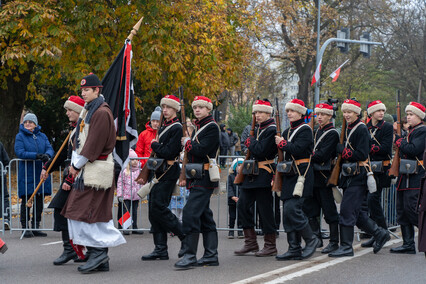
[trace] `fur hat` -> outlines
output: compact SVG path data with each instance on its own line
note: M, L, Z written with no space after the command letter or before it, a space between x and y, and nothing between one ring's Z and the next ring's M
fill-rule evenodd
M103 87L100 80L99 79L95 74L91 73L90 74L84 77L83 78L81 81L80 86L81 84L81 88L86 88Z
M256 100L253 105L252 107L252 111L254 112L259 111L257 112L262 112L272 114L273 110L273 108L271 104L268 100Z
M81 98L78 96L70 96L66 102L64 104L64 108L67 109L74 111L80 114L84 107L85 101Z
M406 106L405 111L407 114L407 111L410 111L419 117L420 117L422 121L425 117L426 115L425 111L426 111L425 105L424 107L422 104L415 102L410 102L409 105Z
M161 107L157 106L154 111L154 113L153 111L150 118L151 122L153 120L157 120L159 121L161 117L162 110Z
M307 108L306 109L305 104L302 100L298 99L292 99L290 102L286 103L285 107L285 111L290 110L288 109L295 111L304 115L306 114Z
M361 104L358 102L354 100L348 99L346 99L342 104L341 108L342 112L346 110L348 111L352 111L360 115L361 111Z
M166 96L162 98L160 102L160 106L165 105L166 105L178 111L180 110L180 99L173 95L166 95Z
M23 122L28 121L29 121L33 122L36 126L38 125L38 121L37 116L33 113L28 113L24 116L23 121Z
M384 110L386 113L386 106L379 100L378 100L371 102L367 107L367 113L369 116L373 114L375 112L379 110Z
M193 103L192 101L192 107L198 106L202 107L206 107L210 110L214 109L213 108L212 100L204 96L197 96L194 99Z
M320 103L322 104L317 104L314 110L314 111L316 114L321 113L326 114L332 116L333 114L333 106L330 105L325 103Z

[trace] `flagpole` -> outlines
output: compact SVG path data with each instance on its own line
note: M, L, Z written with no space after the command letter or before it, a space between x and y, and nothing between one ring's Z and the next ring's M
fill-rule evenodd
M144 17L142 17L134 26L132 29L132 30L127 38L127 39L131 41L131 39L132 41L134 34L135 36L138 31L141 25L142 21Z
M315 70L317 69L320 63L320 55L319 57L320 49L320 26L321 12L320 10L321 0L318 0L318 7L317 26L317 38L316 57L316 66L317 66ZM317 81L315 84L315 91L314 102L314 106L319 103L319 82L320 84L319 77Z

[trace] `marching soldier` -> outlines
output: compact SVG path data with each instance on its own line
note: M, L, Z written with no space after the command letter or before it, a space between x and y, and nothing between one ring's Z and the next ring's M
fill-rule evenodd
M314 138L314 145L312 157L312 162L314 173L314 180L313 197L305 199L304 210L309 219L309 223L314 233L320 241L320 246L322 246L321 232L319 224L320 212L323 210L324 218L330 229L330 239L329 244L320 252L325 253L329 253L338 249L339 245L339 237L338 226L339 216L331 188L326 185L331 173L332 162L336 156L336 147L339 141L339 136L337 131L331 121L333 114L333 106L326 103L316 104L316 106L314 110L319 127L315 133Z
M255 252L255 255L261 257L277 255L276 242L276 227L273 209L273 196L271 192L271 183L275 169L275 164L274 159L277 153L277 149L274 143L274 137L276 134L276 127L274 119L271 117L273 110L271 103L267 99L255 101L252 110L256 118L255 136L250 136L244 143L250 152L250 158L243 163L241 171L249 170L245 177L241 189L240 197L238 201L238 211L241 221L244 233L245 243L241 249L234 251L235 255L244 255L251 252ZM257 211L253 209L255 200L258 209L264 235L264 247L260 252L256 237L254 218L253 214Z
M367 210L362 205L367 196L367 179L368 155L370 151L370 140L365 138L370 136L367 127L360 119L361 110L360 103L353 99L346 99L342 105L343 118L346 120L347 126L345 130L344 143L337 145L337 150L342 156L342 167L339 185L344 191L342 202L340 208L340 217L339 221L340 227L340 246L336 251L329 253L330 257L354 256L352 244L354 235L354 226L356 225L361 229L374 237L373 253L377 253L390 238L389 233L384 229L378 226L372 219L368 217Z
M182 137L182 144L186 149L188 162L185 167L187 180L180 182L180 186L186 186L190 191L188 199L183 211L183 232L186 234L180 254L184 257L175 264L175 267L179 269L187 269L193 266L219 266L217 249L218 243L218 237L215 222L213 218L213 213L209 206L210 202L210 198L214 190L218 185L218 181L211 181L211 177L209 171L209 160L217 158L219 146L219 128L217 124L210 113L213 107L212 101L208 98L203 96L196 96L192 104L193 111L196 118L196 130L192 133L192 137ZM203 236L204 254L202 258L197 261L196 257L199 237L200 232ZM213 165L218 169L217 165Z
M172 194L180 174L179 159L181 148L182 126L179 120L176 116L180 108L180 99L173 95L166 95L160 102L164 119L164 123L160 126L158 140L154 139L151 142L151 147L155 155L147 161L147 165L154 177L158 182L153 185L149 195L149 218L155 247L153 252L147 255L142 256L143 261L160 259L165 260L169 259L167 248L167 232L171 232L183 240L184 238L181 224L176 216L170 211L169 206Z
M407 115L407 121L409 128L406 137L396 137L396 146L399 147L401 161L399 175L397 182L397 220L401 227L401 231L404 245L390 249L390 253L415 254L416 252L414 238L414 226L417 226L419 221L417 207L417 203L420 187L420 182L425 173L425 167L422 155L425 147L426 128L422 121L425 117L425 106L416 102L410 102L405 111Z
M370 103L367 108L367 115L371 118L367 125L371 139L371 146L369 156L371 162L371 166L377 185L377 190L373 193L368 193L367 199L370 218L374 220L377 224L379 226L387 230L387 225L381 203L382 189L390 186L391 180L388 174L392 152L393 128L391 124L383 120L386 111L386 107L379 99ZM373 236L370 240L361 244L362 247L372 247L374 242Z
M282 172L283 178L281 198L283 202L283 225L286 232L289 248L287 252L281 255L276 256L276 260L298 260L308 258L313 255L320 242L318 238L314 235L308 221L308 219L303 210L303 205L306 198L312 197L313 191L314 175L311 163L311 157L313 146L313 136L312 129L303 121L307 110L303 101L298 99L294 99L285 105L286 114L290 122L290 127L283 132L282 137L275 136L275 141L278 146L284 153L284 161L277 166L277 171ZM306 245L302 252L301 241L301 237L305 240Z

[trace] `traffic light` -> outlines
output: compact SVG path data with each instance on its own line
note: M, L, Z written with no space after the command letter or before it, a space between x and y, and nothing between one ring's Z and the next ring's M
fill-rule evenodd
M218 122L222 120L223 119L222 116L222 111L214 110L213 112L213 116L216 122Z
M349 39L350 37L350 29L348 28L342 28L342 29L337 31L337 38L342 39ZM336 46L339 48L342 53L347 53L349 50L349 43L337 42Z
M332 105L333 109L333 114L332 118L334 119L336 117L336 113L338 109L338 107L337 103L339 102L338 99L334 99L330 98L326 101L331 105Z
M360 44L360 51L363 55L364 57L369 58L371 54L371 45L365 44ZM368 32L364 32L362 36L360 38L361 41L370 41L370 33Z

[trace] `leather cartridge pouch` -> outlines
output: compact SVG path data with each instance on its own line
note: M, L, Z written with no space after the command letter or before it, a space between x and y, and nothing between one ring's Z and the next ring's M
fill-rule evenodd
M383 162L381 161L371 161L370 163L371 169L373 173L383 173L384 171Z
M165 160L160 158L158 158L152 157L148 159L147 164L148 169L152 171L157 171L161 169L164 164Z
M328 161L321 163L313 163L313 170L316 171L331 171L331 160L328 160Z
M355 163L343 163L342 166L342 172L343 176L354 176L360 173L359 166L358 162L353 162Z
M407 174L409 175L418 173L418 165L417 160L401 159L400 162L399 174Z
M185 167L185 170L186 178L191 179L202 179L202 178L204 174L204 168L203 170L204 164L200 163L187 163Z
M294 161L285 161L278 163L276 169L279 172L284 174L285 175L293 175L296 173L294 169Z
M243 164L242 171L243 174L246 175L257 175L259 174L259 170L257 161L255 160L245 160Z

